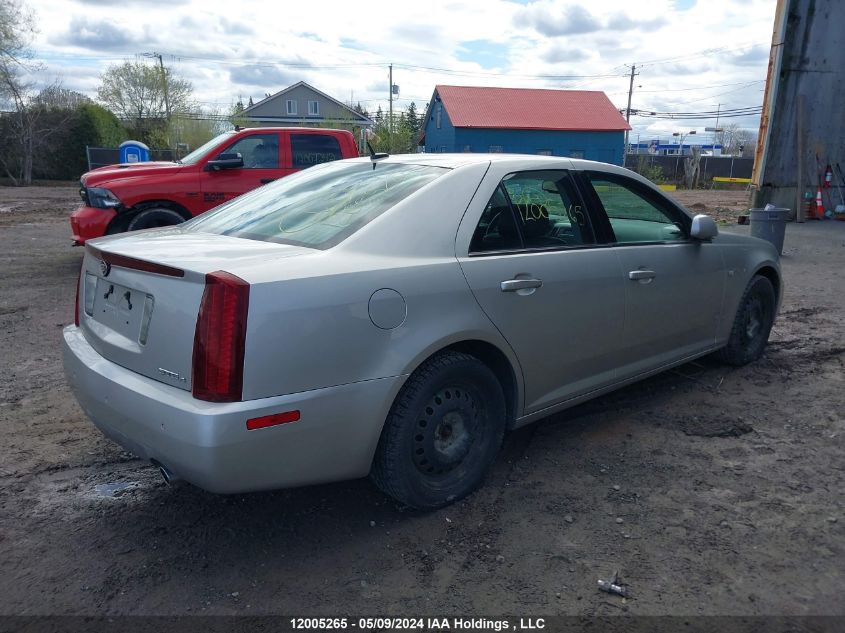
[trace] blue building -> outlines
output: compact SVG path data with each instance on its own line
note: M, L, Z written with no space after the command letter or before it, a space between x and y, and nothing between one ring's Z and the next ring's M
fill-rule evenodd
M622 164L625 131L631 128L602 91L583 91L450 86L437 85L426 112L424 130L419 143L426 152L499 152L548 155L587 159L617 164Z

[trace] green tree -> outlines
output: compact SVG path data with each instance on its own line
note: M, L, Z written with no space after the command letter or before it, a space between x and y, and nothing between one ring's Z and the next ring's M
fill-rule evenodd
M406 119L408 127L411 129L414 135L418 134L420 125L420 117L417 111L416 107L415 102L412 101L409 105L406 114Z
M114 114L79 94L82 98L75 107L54 108L43 115L48 119L64 122L59 129L35 156L33 170L36 177L47 179L75 180L88 169L86 147L115 147L126 138L126 131Z

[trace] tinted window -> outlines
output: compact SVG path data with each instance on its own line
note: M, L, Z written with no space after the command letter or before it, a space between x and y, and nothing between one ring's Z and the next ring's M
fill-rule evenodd
M674 241L687 239L679 213L655 197L653 193L628 178L591 173L589 177L595 191L601 202L614 234L616 243L632 243Z
M501 185L499 185L485 208L472 238L469 250L472 253L476 253L518 249L522 247L522 242L511 207Z
M305 168L322 163L342 159L339 143L336 137L328 135L312 134L290 134L291 143L292 163L293 168Z
M250 169L271 168L279 168L279 157L278 136L274 134L254 134L240 139L225 149L223 153L239 153L243 158L244 168Z
M182 225L188 231L220 234L243 238L321 248L328 248L337 244L395 205L448 171L444 168L396 163L380 163L376 169L368 162L337 163L311 170L304 170L239 197Z

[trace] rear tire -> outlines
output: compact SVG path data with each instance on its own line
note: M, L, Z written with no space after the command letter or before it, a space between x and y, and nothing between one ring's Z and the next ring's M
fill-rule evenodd
M760 358L766 346L774 321L776 305L776 296L772 283L764 276L754 276L743 294L736 314L727 345L718 352L720 360L733 366L742 366Z
M378 446L370 476L377 487L396 500L415 509L429 510L447 505L469 494L481 484L494 461L503 439L506 423L506 407L502 387L493 372L475 357L459 352L444 352L425 361L409 378L398 395L387 418Z
M128 223L126 231L131 231L177 225L185 221L185 218L178 212L172 209L165 207L151 207L140 211L134 215Z

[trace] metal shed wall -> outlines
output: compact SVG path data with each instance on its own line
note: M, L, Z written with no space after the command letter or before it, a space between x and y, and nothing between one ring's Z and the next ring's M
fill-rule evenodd
M817 155L822 167L839 163L845 170L845 55L845 3L841 0L782 0L784 42L773 41L773 72L769 79L769 90L774 90L768 113L764 111L761 123L760 141L762 145L755 168L755 182L760 186L755 198L755 207L770 203L795 210L798 191L797 167L798 163L797 115L799 95L803 96L803 155L804 175L801 190L815 192L818 185ZM839 195L835 190L831 191L833 204L839 203ZM777 49L782 46L779 69L777 65ZM775 40L778 34L778 23L776 19ZM834 184L842 182L835 177Z

